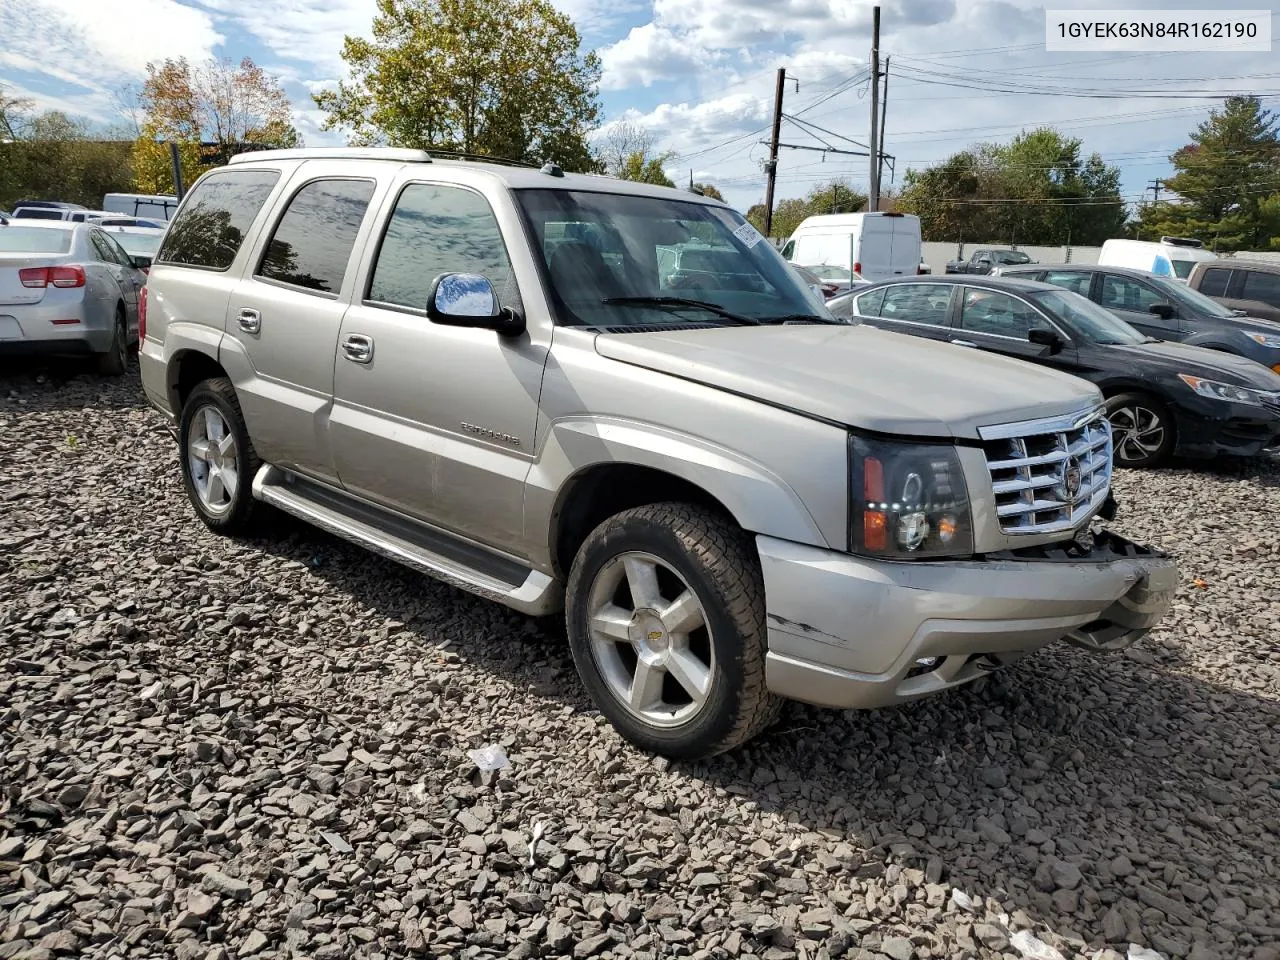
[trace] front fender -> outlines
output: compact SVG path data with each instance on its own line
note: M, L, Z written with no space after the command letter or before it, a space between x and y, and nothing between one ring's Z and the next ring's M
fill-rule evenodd
M781 477L761 463L739 453L691 435L649 423L613 417L580 416L561 419L551 424L540 458L530 471L526 487L526 515L530 539L548 539L564 491L572 489L574 478L600 465L632 465L662 471L694 485L719 501L745 530L822 548L843 546L829 543L797 492Z

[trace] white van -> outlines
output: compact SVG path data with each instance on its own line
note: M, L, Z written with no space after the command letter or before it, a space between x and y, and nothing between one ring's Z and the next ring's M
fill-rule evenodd
M1214 253L1203 249L1203 243L1198 240L1165 236L1158 242L1121 239L1111 239L1104 242L1099 255L1098 265L1124 267L1148 271L1159 276L1164 276L1186 282L1195 263L1219 259Z
M898 276L915 275L919 272L922 251L920 221L916 215L888 212L870 212L813 216L802 221L781 251L784 258L799 266L840 266L873 282Z
M117 193L110 193L105 195L103 203L103 211L137 217L168 222L176 211L180 200L174 195L144 195Z

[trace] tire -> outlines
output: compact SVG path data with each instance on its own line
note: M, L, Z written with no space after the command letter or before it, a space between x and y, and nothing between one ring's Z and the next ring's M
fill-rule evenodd
M566 623L574 662L593 700L624 738L643 750L680 759L703 759L732 749L762 732L777 719L782 701L768 692L765 683L766 624L763 580L752 538L729 520L702 508L680 503L661 503L623 511L600 524L586 539L573 562L567 584Z
M1127 392L1107 398L1106 404L1107 414L1112 426L1114 441L1114 464L1119 467L1142 469L1160 466L1171 457L1176 443L1175 423L1167 405L1152 395L1138 392Z
M125 315L123 309L118 306L115 314L112 339L108 349L97 356L97 369L100 374L106 376L122 376L127 369L128 359L127 330Z
M220 377L202 381L191 391L182 409L179 432L179 453L184 487L201 520L213 531L225 535L239 535L249 532L255 524L261 505L252 498L252 482L261 464L251 443L233 386L228 379Z

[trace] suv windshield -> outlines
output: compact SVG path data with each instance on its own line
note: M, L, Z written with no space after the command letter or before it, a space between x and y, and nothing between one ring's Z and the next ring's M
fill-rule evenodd
M1031 262L1030 258L1026 253L1019 251L1003 251L996 254L995 258L998 263L1009 265L1014 265L1027 264Z
M1130 344L1143 343L1147 338L1136 329L1106 310L1079 294L1064 290L1031 294L1029 298L1064 322L1084 339L1096 344Z
M1148 280L1174 303L1179 303L1201 314L1222 319L1232 318L1236 315L1229 309L1182 283L1160 277L1154 277Z
M805 317L831 321L820 296L814 294L766 240L737 214L723 207L671 199L598 192L551 190L518 190L515 195L527 221L554 295L560 323L604 327L739 322L747 323Z

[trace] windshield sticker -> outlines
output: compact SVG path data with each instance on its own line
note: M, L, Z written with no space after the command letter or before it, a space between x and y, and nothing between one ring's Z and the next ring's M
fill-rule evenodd
M743 242L748 249L751 249L765 238L749 222L745 222L733 232L733 236Z

